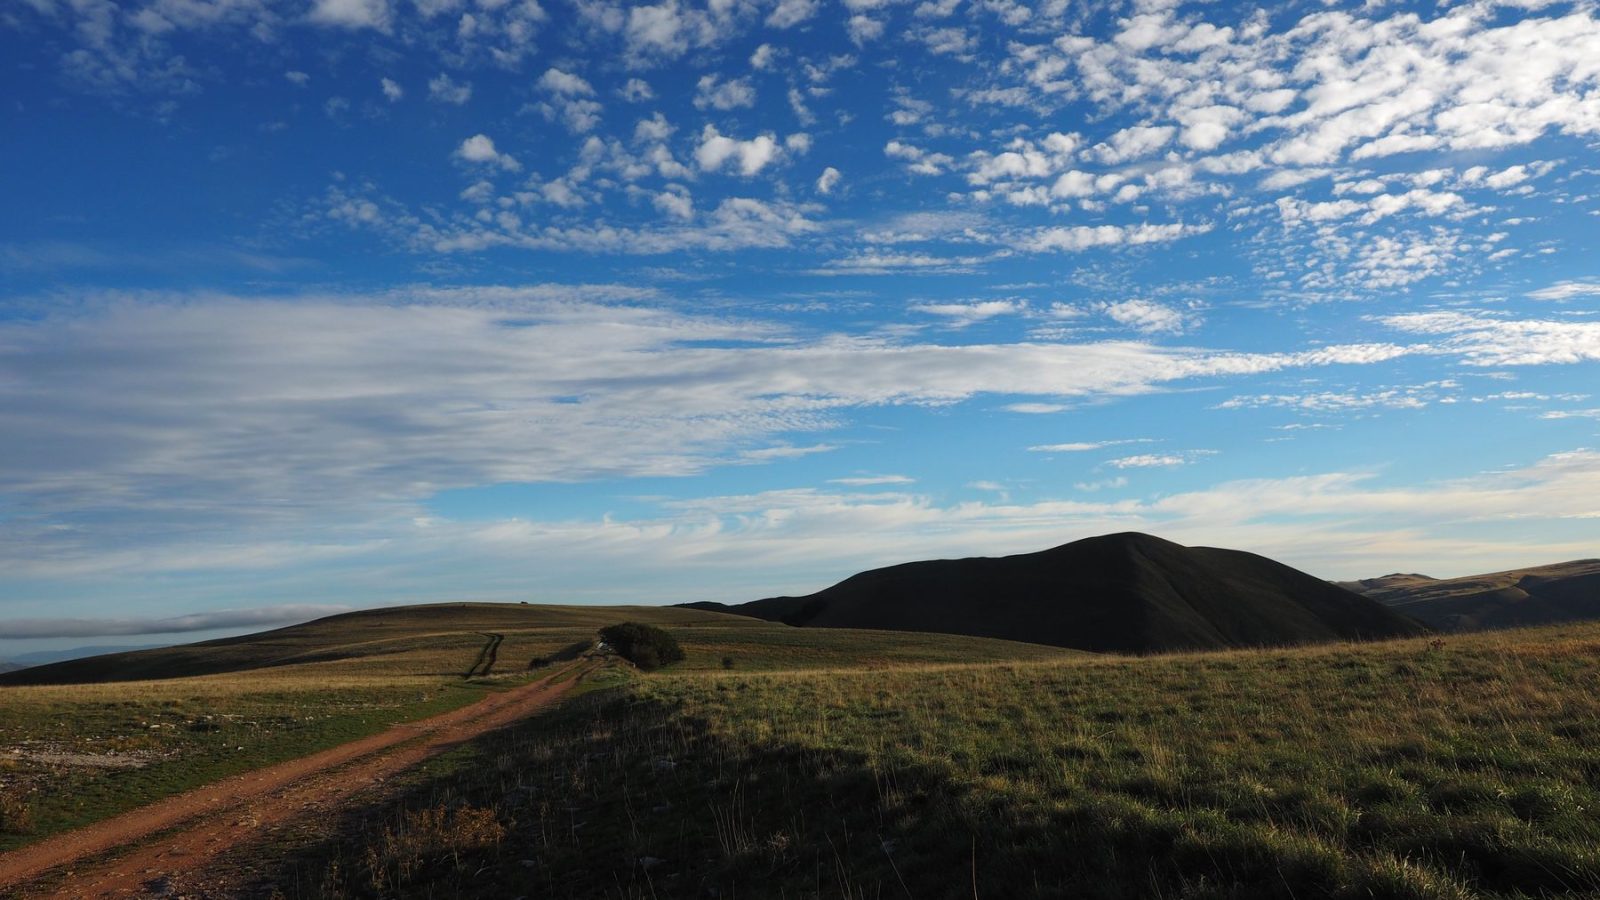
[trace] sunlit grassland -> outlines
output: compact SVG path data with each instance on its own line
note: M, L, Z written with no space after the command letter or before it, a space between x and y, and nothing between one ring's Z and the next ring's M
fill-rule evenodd
M1432 897L1596 895L1600 879L1600 625L1582 625L1452 638L1440 648L1424 640L1209 654L771 673L670 673L636 678L485 743L417 789L410 808L492 810L507 832L491 846L432 853L409 844L411 859L398 862L370 841L405 828L407 812L394 810L360 841L301 866L301 883L345 894L477 895L583 896L1114 897ZM313 864L341 874L332 882L303 877Z
M593 644L597 624L637 617L663 622L680 638L688 654L678 671L749 671L992 659L1054 659L1070 652L1012 642L902 633L815 632L736 617L682 610L601 609L470 604L453 617L397 611L268 634L258 646L247 642L174 651L172 657L204 669L228 662L247 666L244 671L171 679L0 688L0 792L12 799L0 812L0 850L14 847L243 771L301 756L379 731L390 725L447 711L495 690L549 674L552 669L530 667L530 661L567 657ZM483 673L491 635L499 635L493 666Z
M112 815L226 776L293 758L371 734L393 724L446 711L481 697L481 686L431 677L306 677L306 672L267 676L215 676L159 682L8 688L0 689L0 787L26 806L26 821L1 823L0 849L9 848Z

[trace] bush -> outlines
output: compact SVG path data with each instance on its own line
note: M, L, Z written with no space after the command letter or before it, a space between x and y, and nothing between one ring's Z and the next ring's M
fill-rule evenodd
M676 640L667 632L657 627L633 622L628 622L602 628L599 633L600 638L620 655L642 669L651 670L684 659L684 653Z

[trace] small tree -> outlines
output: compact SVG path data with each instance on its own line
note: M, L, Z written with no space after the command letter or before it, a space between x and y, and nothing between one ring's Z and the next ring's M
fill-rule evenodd
M684 659L685 655L677 641L666 631L658 627L632 622L604 627L599 632L599 637L619 654L643 670L651 670Z

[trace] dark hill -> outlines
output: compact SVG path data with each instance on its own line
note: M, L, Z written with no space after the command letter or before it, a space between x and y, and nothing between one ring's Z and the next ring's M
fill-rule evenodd
M696 609L737 613L799 626L925 631L1002 638L1090 650L1138 653L1172 650L1284 645L1336 640L1385 638L1425 633L1424 626L1358 594L1258 555L1226 549L1190 548L1144 534L1122 533L1086 539L1044 551L1006 557L914 562L860 573L818 593L800 597L777 597L733 606L699 603Z
M1439 630L1454 631L1527 626L1600 618L1600 560L1593 559L1447 579L1432 579L1419 576L1386 576L1346 584L1364 595L1422 621Z

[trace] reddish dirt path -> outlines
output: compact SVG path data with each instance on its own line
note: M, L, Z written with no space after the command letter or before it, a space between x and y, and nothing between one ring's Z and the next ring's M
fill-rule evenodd
M187 875L229 849L263 834L268 826L334 812L352 794L488 732L530 716L565 693L579 679L573 677L554 685L547 679L486 697L468 706L427 719L394 726L384 732L285 763L238 775L0 856L0 896L92 898L139 896L151 882ZM66 875L57 888L29 888L28 883L65 866ZM123 848L129 851L104 864L73 865Z

